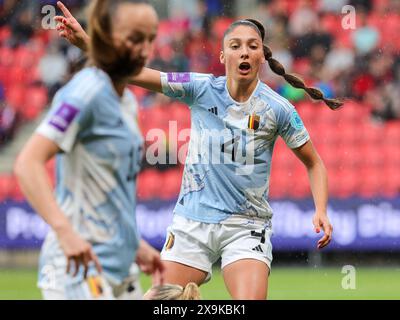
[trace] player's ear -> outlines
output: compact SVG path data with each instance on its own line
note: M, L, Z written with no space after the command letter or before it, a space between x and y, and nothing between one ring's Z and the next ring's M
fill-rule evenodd
M265 53L264 52L264 47L263 49L263 53L261 63L264 64L266 63Z
M225 56L223 51L221 51L220 54L220 62L223 64L225 64Z

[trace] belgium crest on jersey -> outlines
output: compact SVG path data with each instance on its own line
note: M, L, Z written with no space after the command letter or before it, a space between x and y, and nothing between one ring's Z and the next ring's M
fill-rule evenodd
M175 240L175 235L171 232L170 232L167 240L165 244L165 250L169 250L173 247Z
M255 114L253 114L248 116L248 129L257 130L259 128L260 120L260 116Z

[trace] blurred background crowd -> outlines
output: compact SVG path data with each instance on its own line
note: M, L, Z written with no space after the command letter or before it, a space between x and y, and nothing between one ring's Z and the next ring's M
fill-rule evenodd
M259 0L239 1L217 0L154 0L154 4L162 18L154 52L150 66L163 71L190 71L224 75L224 67L219 61L222 35L231 22L239 18L252 17L263 23L267 31L266 44L272 49L274 57L282 63L288 71L300 75L308 85L319 87L327 97L345 97L347 102L342 110L333 112L319 104L311 101L304 91L293 88L271 72L267 64L261 74L262 80L295 105L311 134L313 141L327 165L331 180L331 195L335 197L364 196L397 196L400 191L399 165L400 161L400 38L397 32L400 28L400 0ZM56 1L0 0L0 153L8 152L5 148L26 124L32 122L43 114L57 89L67 81L80 64L82 52L71 46L53 30L44 29L52 22L46 16L45 5L55 5ZM152 128L163 128L168 135L168 120L177 120L178 129L190 128L190 115L186 107L160 95L133 87L140 105L140 122L144 135ZM303 168L282 143L277 143L274 159L271 183L271 198L293 197L302 198L310 196L307 177ZM139 197L144 199L176 197L179 191L182 165L151 165L145 162L144 170L139 179ZM9 197L20 199L21 195L10 172L3 169L0 173L0 200ZM84 26L86 0L65 0L64 2ZM162 193L153 182L161 177L165 187ZM355 21L351 20L351 11L341 11L349 4L355 9ZM169 148L168 137L164 147ZM184 143L178 142L178 149Z

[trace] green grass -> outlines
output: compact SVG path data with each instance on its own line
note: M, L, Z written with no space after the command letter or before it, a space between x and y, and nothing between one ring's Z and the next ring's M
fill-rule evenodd
M272 271L269 282L269 299L400 299L400 268L356 268L356 289L352 290L343 290L341 286L343 275L340 268L323 268L319 269L305 268L280 268L276 267ZM36 287L36 270L20 270L0 269L0 299L41 299L41 295L39 291ZM224 284L221 274L216 270L210 282L201 287L202 295L204 299L229 299L229 295L226 290ZM141 281L145 291L150 285L150 277L142 276Z

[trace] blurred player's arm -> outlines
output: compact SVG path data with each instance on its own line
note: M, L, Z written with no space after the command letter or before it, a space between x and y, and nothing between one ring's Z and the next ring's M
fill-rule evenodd
M83 51L87 51L90 38L79 23L61 1L58 1L57 4L63 13L64 16L57 16L53 19L57 22L57 30L60 36L68 40L72 44L78 47ZM162 94L161 78L160 71L155 70L148 68L143 68L140 74L132 78L130 83L144 88L149 90L158 92Z
M88 47L89 39L90 39L88 35L79 23L71 13L60 0L59 2L58 0L57 5L61 10L65 16L56 16L54 19L57 23L56 29L61 37L65 38L72 44L84 51L87 51Z
M300 147L291 150L303 163L307 169L312 193L316 209L316 212L313 218L313 222L316 232L319 233L321 228L324 232L324 236L318 241L317 248L321 249L329 244L331 240L333 228L327 215L328 189L328 183L327 172L323 162L312 144L311 139Z
M131 78L130 84L132 84L146 89L152 91L163 93L161 79L161 75L160 71L144 67L140 73L136 76Z
M144 240L142 239L139 244L139 247L137 251L136 257L136 261L141 271L149 275L152 275L153 279L153 285L159 285L163 284L164 280L164 272L165 268L163 263L160 257L160 252L154 248Z
M84 265L84 276L86 277L89 262L93 260L98 271L101 272L101 267L97 257L94 253L90 244L84 240L74 231L72 226L66 216L59 207L53 194L50 180L45 165L53 157L60 151L59 147L52 141L38 134L34 134L27 143L19 155L14 166L14 171L23 192L32 206L41 217L47 222L57 235L61 246L67 258L67 274L70 270L70 262L73 261L75 265L75 270L74 275L76 275L80 264Z

